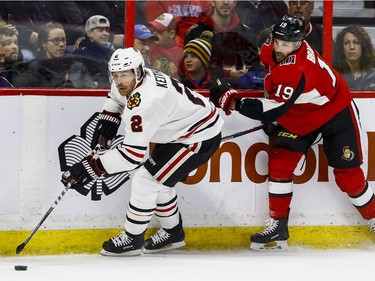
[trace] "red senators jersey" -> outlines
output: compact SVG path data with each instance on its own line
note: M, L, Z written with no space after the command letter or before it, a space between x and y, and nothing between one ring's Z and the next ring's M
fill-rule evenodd
M279 63L274 58L274 51L273 42L269 41L263 47L261 53L261 60L265 66L267 73L264 84L265 96L267 98L256 101L250 101L244 100L240 105L239 112L251 118L260 120L265 122L276 121L283 127L293 133L301 135L305 135L313 131L321 126L346 107L350 105L351 101L351 94L343 78L325 62L319 54L305 41L299 49L288 56L286 59ZM258 108L255 111L254 106Z

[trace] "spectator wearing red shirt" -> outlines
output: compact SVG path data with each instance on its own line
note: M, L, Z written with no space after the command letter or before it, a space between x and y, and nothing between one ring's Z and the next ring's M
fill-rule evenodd
M183 40L188 29L197 22L199 14L204 11L210 8L212 2L205 0L207 1L159 1L147 0L145 7L145 14L147 22L151 22L162 13L168 13L173 15L177 23L177 36Z
M150 29L159 39L158 41L154 41L151 45L151 63L154 68L174 78L178 78L178 67L183 54L183 44L181 39L177 37L176 30L177 23L176 22L173 15L168 13L163 13L157 17L154 21L150 22Z

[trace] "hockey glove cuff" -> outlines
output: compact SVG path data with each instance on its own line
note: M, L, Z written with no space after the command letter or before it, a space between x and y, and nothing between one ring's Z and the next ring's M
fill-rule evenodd
M106 173L106 172L99 158L96 159L92 156L87 156L82 161L75 164L67 171L63 173L61 181L65 186L70 183L72 189L82 190L88 184L92 181L95 180L102 175Z
M217 85L214 87L210 89L210 100L213 102L216 107L221 107L226 114L226 115L230 115L231 113L231 104L233 100L239 100L240 96L238 92L234 89L230 88L229 85L223 84L218 78L216 81Z
M274 137L274 136L277 132L278 128L278 126L276 122L271 122L269 123L263 123L264 127L263 130L267 136Z
M222 94L219 99L219 105L223 110L226 114L226 115L230 115L231 113L231 104L233 100L237 100L240 99L240 96L238 92L234 89L229 89L229 90Z
M121 118L119 113L115 113L109 112L104 110L99 116L99 119L90 145L93 150L98 143L102 149L108 149L111 147L111 143L112 139L116 136L119 126L121 122Z

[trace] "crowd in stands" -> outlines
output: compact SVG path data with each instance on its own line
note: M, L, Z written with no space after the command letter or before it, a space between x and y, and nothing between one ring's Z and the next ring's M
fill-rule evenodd
M134 47L141 51L147 67L154 68L180 81L190 88L197 89L208 88L211 82L217 78L225 79L236 89L262 89L265 71L259 60L262 45L271 34L273 24L288 13L304 20L306 31L306 41L322 55L323 30L321 25L311 20L315 1L147 1L136 1ZM109 84L107 63L115 50L124 47L124 21L125 1L0 1L0 87L83 88L108 88ZM368 32L360 25L349 25L334 38L333 59L333 67L343 74L351 90L371 90L375 89L374 50Z

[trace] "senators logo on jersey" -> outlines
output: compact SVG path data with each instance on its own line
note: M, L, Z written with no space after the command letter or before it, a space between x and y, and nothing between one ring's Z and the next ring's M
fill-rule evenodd
M138 107L141 102L140 93L136 92L138 93L133 94L129 99L127 103L127 106L130 110L134 108L134 107Z
M345 146L344 148L343 146L343 152L342 159L349 161L353 160L354 158L354 152L349 149L349 146Z

